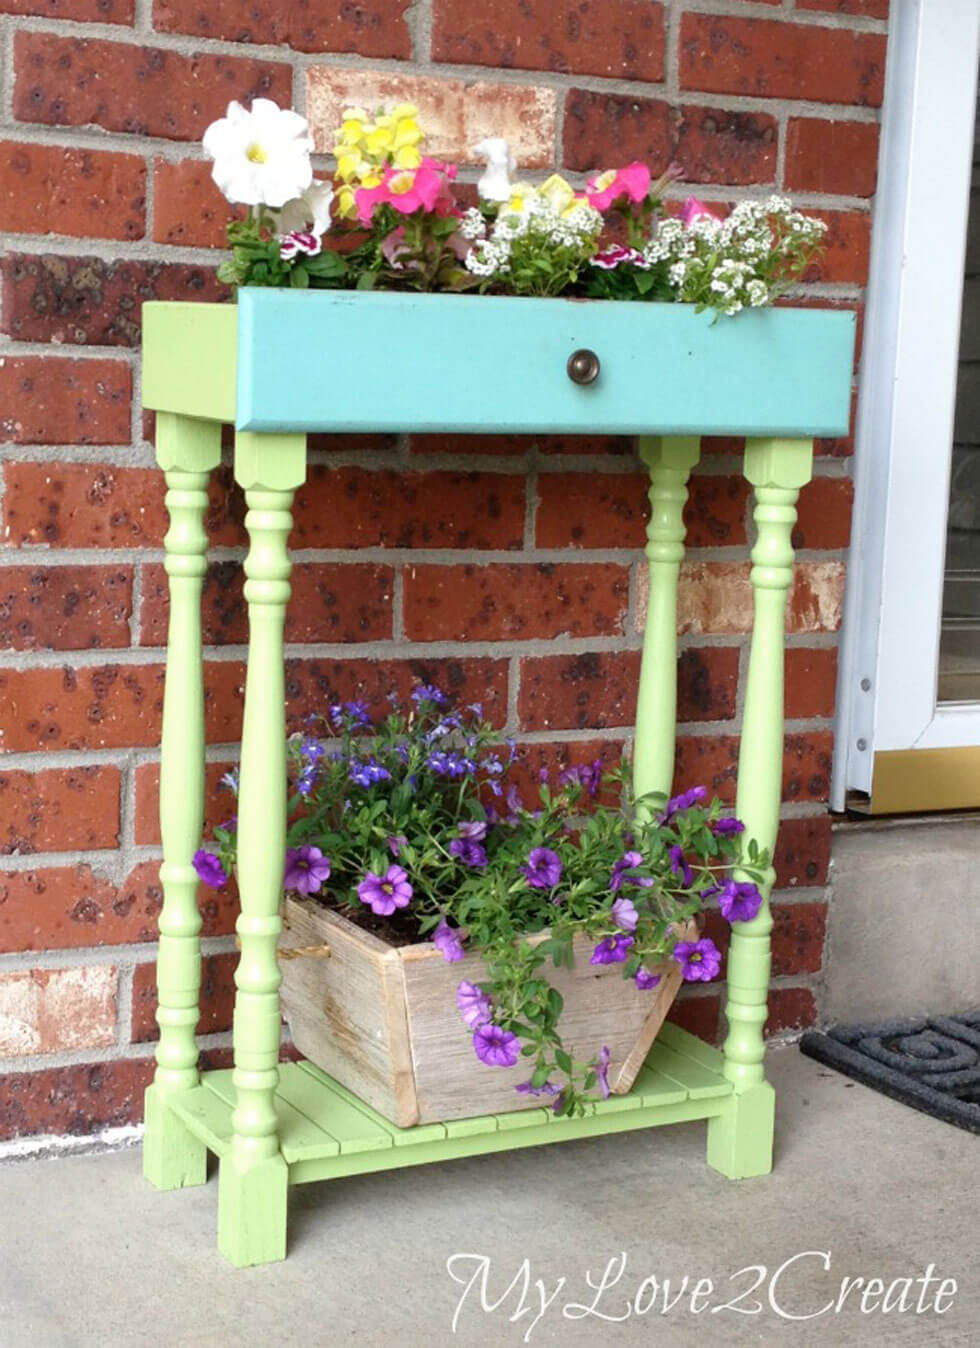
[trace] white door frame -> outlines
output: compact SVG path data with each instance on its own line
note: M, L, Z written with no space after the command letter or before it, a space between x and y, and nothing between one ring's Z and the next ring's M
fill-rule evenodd
M969 207L980 32L980 0L892 0L882 134L856 432L854 525L845 603L837 707L837 750L831 805L843 810L848 791L871 795L876 756L890 751L980 746L980 703L936 704L946 524L967 221Z

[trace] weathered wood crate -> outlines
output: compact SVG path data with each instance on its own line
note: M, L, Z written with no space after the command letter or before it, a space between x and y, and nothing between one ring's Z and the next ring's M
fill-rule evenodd
M543 1100L515 1091L515 1086L530 1077L531 1066L525 1058L512 1068L487 1067L476 1056L456 1004L456 987L462 979L481 984L486 966L475 956L449 964L429 942L396 948L312 900L289 897L285 903L285 930L280 949L329 946L329 957L304 956L282 959L281 1003L295 1043L302 1054L399 1127L539 1107ZM657 988L640 992L618 966L590 966L591 943L576 937L574 969L547 967L547 979L565 999L560 1028L564 1045L575 1059L590 1061L604 1044L611 1050L609 1083L615 1094L629 1091L680 987L681 969L672 959L656 969L663 977Z

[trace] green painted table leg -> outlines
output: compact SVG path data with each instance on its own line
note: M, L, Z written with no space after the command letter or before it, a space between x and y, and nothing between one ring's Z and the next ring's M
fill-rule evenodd
M198 1083L196 1032L200 978L198 883L191 860L200 843L204 808L204 714L200 603L208 550L204 522L210 473L220 460L220 425L160 412L156 423L157 458L166 475L170 527L165 539L165 568L169 578L170 610L160 769L160 805L163 857L160 874L164 897L159 923L157 1020L160 1030L155 1078L145 1097L144 1174L158 1189L169 1189L205 1182L206 1149L166 1107L167 1094L192 1087Z
M679 573L684 554L685 529L683 519L689 473L700 457L699 437L640 437L640 456L649 468L651 517L647 529L646 554L649 566L649 596L638 694L633 769L635 791L638 796L653 793L669 796L674 773L677 685L677 597Z
M812 477L812 442L793 440L748 440L744 472L754 487L757 541L751 555L754 617L739 761L737 812L746 825L745 842L752 838L772 856L778 832L783 760L783 701L785 608L792 577L793 553L791 538L799 489ZM727 1017L729 1028L724 1048L725 1074L736 1088L726 1113L708 1122L708 1163L732 1179L768 1173L772 1164L774 1094L764 1075L764 1027L767 1016L772 921L768 900L776 874L770 864L763 885L764 904L755 920L734 926L728 962Z
M238 877L242 910L237 926L241 944L234 1022L234 1084L237 1100L232 1120L233 1138L230 1152L220 1162L218 1247L232 1263L242 1266L285 1258L288 1167L280 1153L274 1100L280 1037L279 971L276 952L279 935L287 808L285 739L283 633L291 567L287 547L294 491L305 479L306 443L303 435L237 433L234 475L245 490L250 547L245 566L250 629L238 806Z

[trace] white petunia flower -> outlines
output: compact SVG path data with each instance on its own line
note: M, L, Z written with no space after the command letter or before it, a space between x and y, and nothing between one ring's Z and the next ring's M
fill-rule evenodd
M280 211L278 222L279 234L286 235L297 232L308 232L319 238L329 229L331 221L331 207L334 196L333 188L329 182L314 181L301 195L287 201Z
M511 195L511 177L517 166L508 142L503 137L490 137L482 140L473 147L473 154L486 161L487 167L477 184L479 196L486 201L508 201Z
M212 173L215 183L230 202L278 208L305 192L312 182L311 155L313 144L306 119L293 111L279 108L272 100L257 98L249 111L237 102L229 103L226 116L208 126L202 142L205 152L214 162Z

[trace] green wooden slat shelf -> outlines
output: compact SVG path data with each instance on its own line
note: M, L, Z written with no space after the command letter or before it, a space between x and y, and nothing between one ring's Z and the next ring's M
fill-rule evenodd
M160 775L163 904L159 924L157 1069L146 1096L145 1175L161 1191L205 1182L208 1150L219 1156L218 1244L239 1267L284 1258L289 1185L693 1120L707 1120L707 1163L731 1179L762 1175L771 1169L775 1093L765 1078L763 1036L769 984L772 868L765 874L760 914L733 929L728 959L727 1036L721 1053L673 1026L664 1026L629 1094L594 1103L582 1118L558 1119L543 1107L399 1129L309 1062L281 1064L278 945L286 816L283 626L289 587L293 495L305 480L308 431L635 432L650 478L649 591L632 755L636 793L671 792L676 736L677 583L684 552L686 488L704 434L745 435L744 474L754 489L753 626L742 719L736 809L750 839L771 855L777 836L782 778L784 614L792 576L797 497L812 473L812 437L847 433L855 324L853 313L783 308L716 320L687 306L398 294L295 293L246 289L236 305L149 303L144 306L143 403L157 412L156 453L166 477L170 528L165 541L170 607ZM199 1073L196 1035L201 966L197 878L192 865L204 815L204 706L201 621L209 480L220 462L222 422L235 424L235 478L245 492L250 549L245 566L250 629L238 807L241 959L237 968L233 1071ZM585 387L565 367L578 347L595 352L600 376ZM362 371L384 361L385 398L370 396Z
M356 1174L406 1165L445 1161L502 1150L717 1116L735 1086L725 1078L723 1054L710 1050L712 1066L706 1065L701 1042L676 1027L669 1026L670 1051L657 1044L631 1093L593 1103L583 1119L559 1118L546 1109L479 1117L402 1129L387 1120L312 1064L301 1062L280 1065L275 1100L281 1153L289 1168L290 1185L353 1174L349 1159L356 1157ZM169 1107L204 1145L220 1158L229 1150L233 1133L232 1116L236 1099L231 1070L204 1073L199 1085L171 1097Z

